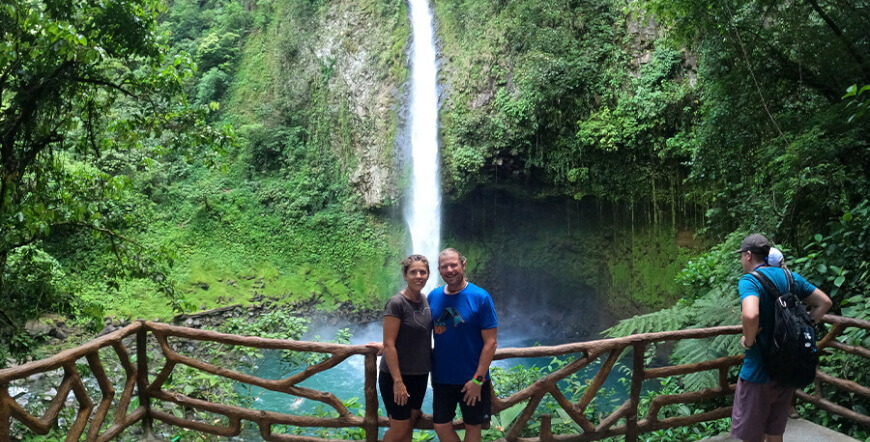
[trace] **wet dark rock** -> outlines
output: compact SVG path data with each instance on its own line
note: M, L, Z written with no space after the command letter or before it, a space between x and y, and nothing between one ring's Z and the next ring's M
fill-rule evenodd
M25 331L30 335L34 337L39 337L44 336L49 334L52 329L50 325L43 323L38 320L29 320L25 325Z
M117 327L114 327L111 323L109 324L108 324L99 332L97 336L102 336L113 332L117 330Z
M47 336L65 340L69 333L65 331L66 327L66 318L56 314L44 314L36 319L27 321L25 325L25 331L30 335L34 337L43 337Z
M37 373L27 377L27 382L30 383L34 383L40 381L45 375L45 373Z

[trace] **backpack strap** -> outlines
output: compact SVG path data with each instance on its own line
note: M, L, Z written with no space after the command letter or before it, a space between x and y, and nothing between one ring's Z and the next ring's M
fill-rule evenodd
M754 276L761 284L767 293L774 298L779 298L782 294L779 290L768 277L761 273L756 271L753 271L749 273ZM786 271L786 276L787 280L791 280L790 272ZM789 284L789 289L791 288L791 284Z
M792 272L785 269L783 269L786 278L787 284L787 293L795 293L793 292L794 286L794 277Z

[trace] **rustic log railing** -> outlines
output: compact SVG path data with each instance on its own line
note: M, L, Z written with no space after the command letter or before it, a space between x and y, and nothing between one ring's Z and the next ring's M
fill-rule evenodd
M151 437L153 420L209 434L232 436L240 434L242 419L256 424L263 439L269 441L323 441L316 437L273 433L273 425L331 428L363 428L368 441L378 441L378 428L387 426L389 421L378 413L376 354L366 346L280 340L238 336L147 321L137 321L129 326L49 358L0 371L0 440L9 440L13 418L37 434L47 434L54 426L69 394L73 392L78 405L78 412L68 431L67 440L107 441L117 437L131 426L141 423L145 436ZM703 413L659 419L662 407L726 397L734 393L735 385L728 383L728 370L742 361L742 354L691 364L650 368L643 363L647 346L663 342L740 334L739 325L635 335L626 337L552 346L498 349L495 359L546 357L578 354L576 359L508 397L498 398L493 394L493 414L528 401L505 435L507 441L588 441L623 435L627 441L636 441L640 433L688 425L730 416L731 406L724 406ZM215 403L162 389L177 364L184 364L197 370L266 389L320 402L336 411L339 416L331 418L271 412ZM285 379L268 380L182 355L169 342L170 337L250 347L330 354L328 358ZM365 355L365 416L354 416L334 394L298 386L300 382L337 365L352 355ZM632 368L628 399L613 412L596 423L586 417L585 411L626 349L632 349ZM36 417L26 411L9 393L10 382L63 368L63 380L43 417ZM718 370L718 386L680 394L660 395L653 398L645 417L638 414L643 380ZM829 386L870 398L870 388L826 374L820 367L813 396L798 390L798 397L822 409L870 427L870 417L824 399L823 388ZM573 434L552 434L550 415L542 415L539 436L523 439L520 434L548 393L583 431ZM823 320L834 326L819 343L820 351L830 352L836 350L870 359L870 350L836 341L849 326L870 331L870 322L828 315ZM558 382L600 359L605 358L580 399L573 403L561 392ZM229 425L221 426L185 419L151 407L155 401L163 401L225 417ZM113 348L125 372L124 386L119 399L101 361L100 350ZM164 367L150 380L146 348L149 333L154 337L165 359ZM76 362L84 358L102 394L97 407L89 396ZM417 427L432 429L431 416L425 415ZM115 406L112 423L104 428L105 420L114 402ZM131 362L130 349L135 334L136 362ZM128 413L134 394L138 397L139 405Z

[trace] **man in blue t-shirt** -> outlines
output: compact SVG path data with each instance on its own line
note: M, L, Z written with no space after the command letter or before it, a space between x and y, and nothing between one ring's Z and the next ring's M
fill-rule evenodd
M743 365L740 372L732 412L732 436L744 441L757 442L782 442L794 388L781 385L771 380L764 364L761 348L766 346L770 340L774 321L774 297L766 293L759 280L749 273L755 271L762 273L770 279L781 293L787 293L786 269L769 266L766 260L771 248L767 239L761 234L751 234L744 239L738 252L745 275L739 281L739 292L741 301L743 334L741 344L746 351ZM793 293L810 307L810 315L817 323L833 304L829 297L798 274L793 273L794 279Z
M438 263L439 271L446 285L432 290L427 297L432 315L434 334L434 345L432 357L433 419L436 432L441 442L460 442L452 424L458 402L466 429L465 442L481 442L481 424L489 419L491 411L491 390L489 376L489 367L497 347L497 320L492 297L483 289L465 280L466 258L455 249L447 248L440 253Z

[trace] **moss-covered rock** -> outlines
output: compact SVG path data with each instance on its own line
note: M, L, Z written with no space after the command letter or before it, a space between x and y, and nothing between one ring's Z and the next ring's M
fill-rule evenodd
M228 118L240 126L259 124L272 129L285 126L304 128L309 147L329 151L335 158L336 178L354 189L366 207L382 206L397 200L399 194L395 152L397 116L406 60L405 48L409 31L404 2L391 2L338 0L324 3L281 1L272 4L274 11L269 26L252 32L244 45L236 75L228 95Z

